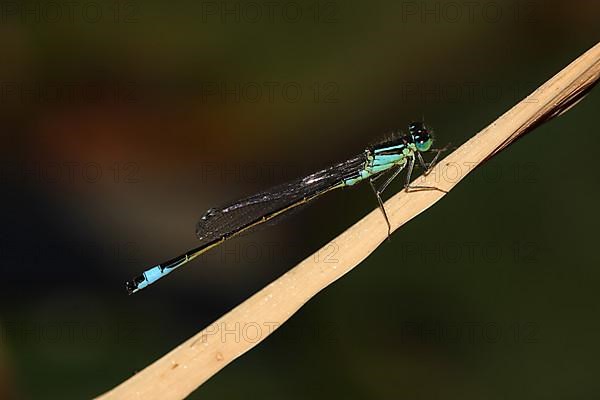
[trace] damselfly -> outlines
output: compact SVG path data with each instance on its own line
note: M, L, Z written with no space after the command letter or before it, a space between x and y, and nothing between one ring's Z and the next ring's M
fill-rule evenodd
M199 246L177 257L149 269L125 284L129 293L135 293L160 279L176 269L228 239L279 216L332 190L354 185L365 180L369 182L376 196L380 208L387 223L389 236L391 229L381 196L382 193L404 168L408 166L405 183L405 189L428 189L441 190L434 187L409 185L415 162L427 171L434 165L443 149L432 149L433 133L421 122L414 122L409 125L407 134L397 134L392 138L374 146L368 147L362 154L302 178L275 187L221 208L210 208L199 220L196 227L196 234L200 242ZM425 163L422 152L437 152L431 162ZM383 184L377 188L374 183L387 175Z

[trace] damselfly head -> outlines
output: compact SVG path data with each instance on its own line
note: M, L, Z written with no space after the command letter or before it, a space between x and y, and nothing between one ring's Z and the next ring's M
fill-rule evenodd
M431 147L433 143L433 132L427 128L423 122L411 122L408 127L409 133L418 151L423 152L428 151Z

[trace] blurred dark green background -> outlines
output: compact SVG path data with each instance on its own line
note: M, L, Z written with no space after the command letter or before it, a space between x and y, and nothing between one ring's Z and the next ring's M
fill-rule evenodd
M600 3L591 1L462 2L430 1L311 1L267 2L209 1L147 2L129 1L15 2L1 0L0 5L0 87L2 211L0 282L0 399L82 399L99 395L146 366L302 260L376 206L368 186L336 192L278 225L233 241L135 297L126 295L123 281L195 245L194 222L205 210L354 155L392 129L422 118L435 129L438 144L461 144L600 39ZM534 399L591 398L598 394L599 320L597 239L599 190L597 167L599 93L594 92L572 111L534 131L470 175L440 203L401 229L354 271L316 297L262 344L222 371L192 395L191 399L315 399L320 398L371 399ZM400 179L389 192L401 189Z

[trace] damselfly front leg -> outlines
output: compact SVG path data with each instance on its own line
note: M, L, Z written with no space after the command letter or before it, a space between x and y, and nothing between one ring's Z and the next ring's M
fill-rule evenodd
M452 143L448 143L446 146L440 149L430 149L430 151L434 151L437 153L434 157L431 162L427 163L424 160L421 154L422 153L418 153L419 162L420 164L424 169L425 170L424 175L427 176L431 171L436 164L438 159L441 154L442 153L448 150L451 144Z
M411 176L414 168L415 162L415 157L411 157L409 163L409 167L406 175L405 186L404 188L406 192L411 192L427 190L435 190L440 191L444 193L448 193L447 191L433 186L420 186L410 185L411 180ZM419 163L425 168L426 168L424 161L420 153L417 153L419 159ZM434 160L437 158L440 152L439 151Z

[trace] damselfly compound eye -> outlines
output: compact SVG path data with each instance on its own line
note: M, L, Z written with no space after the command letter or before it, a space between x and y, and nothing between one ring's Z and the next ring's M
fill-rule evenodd
M428 151L431 147L433 143L433 138L429 137L427 140L421 141L416 140L415 143L415 144L417 148L420 152L424 152Z

